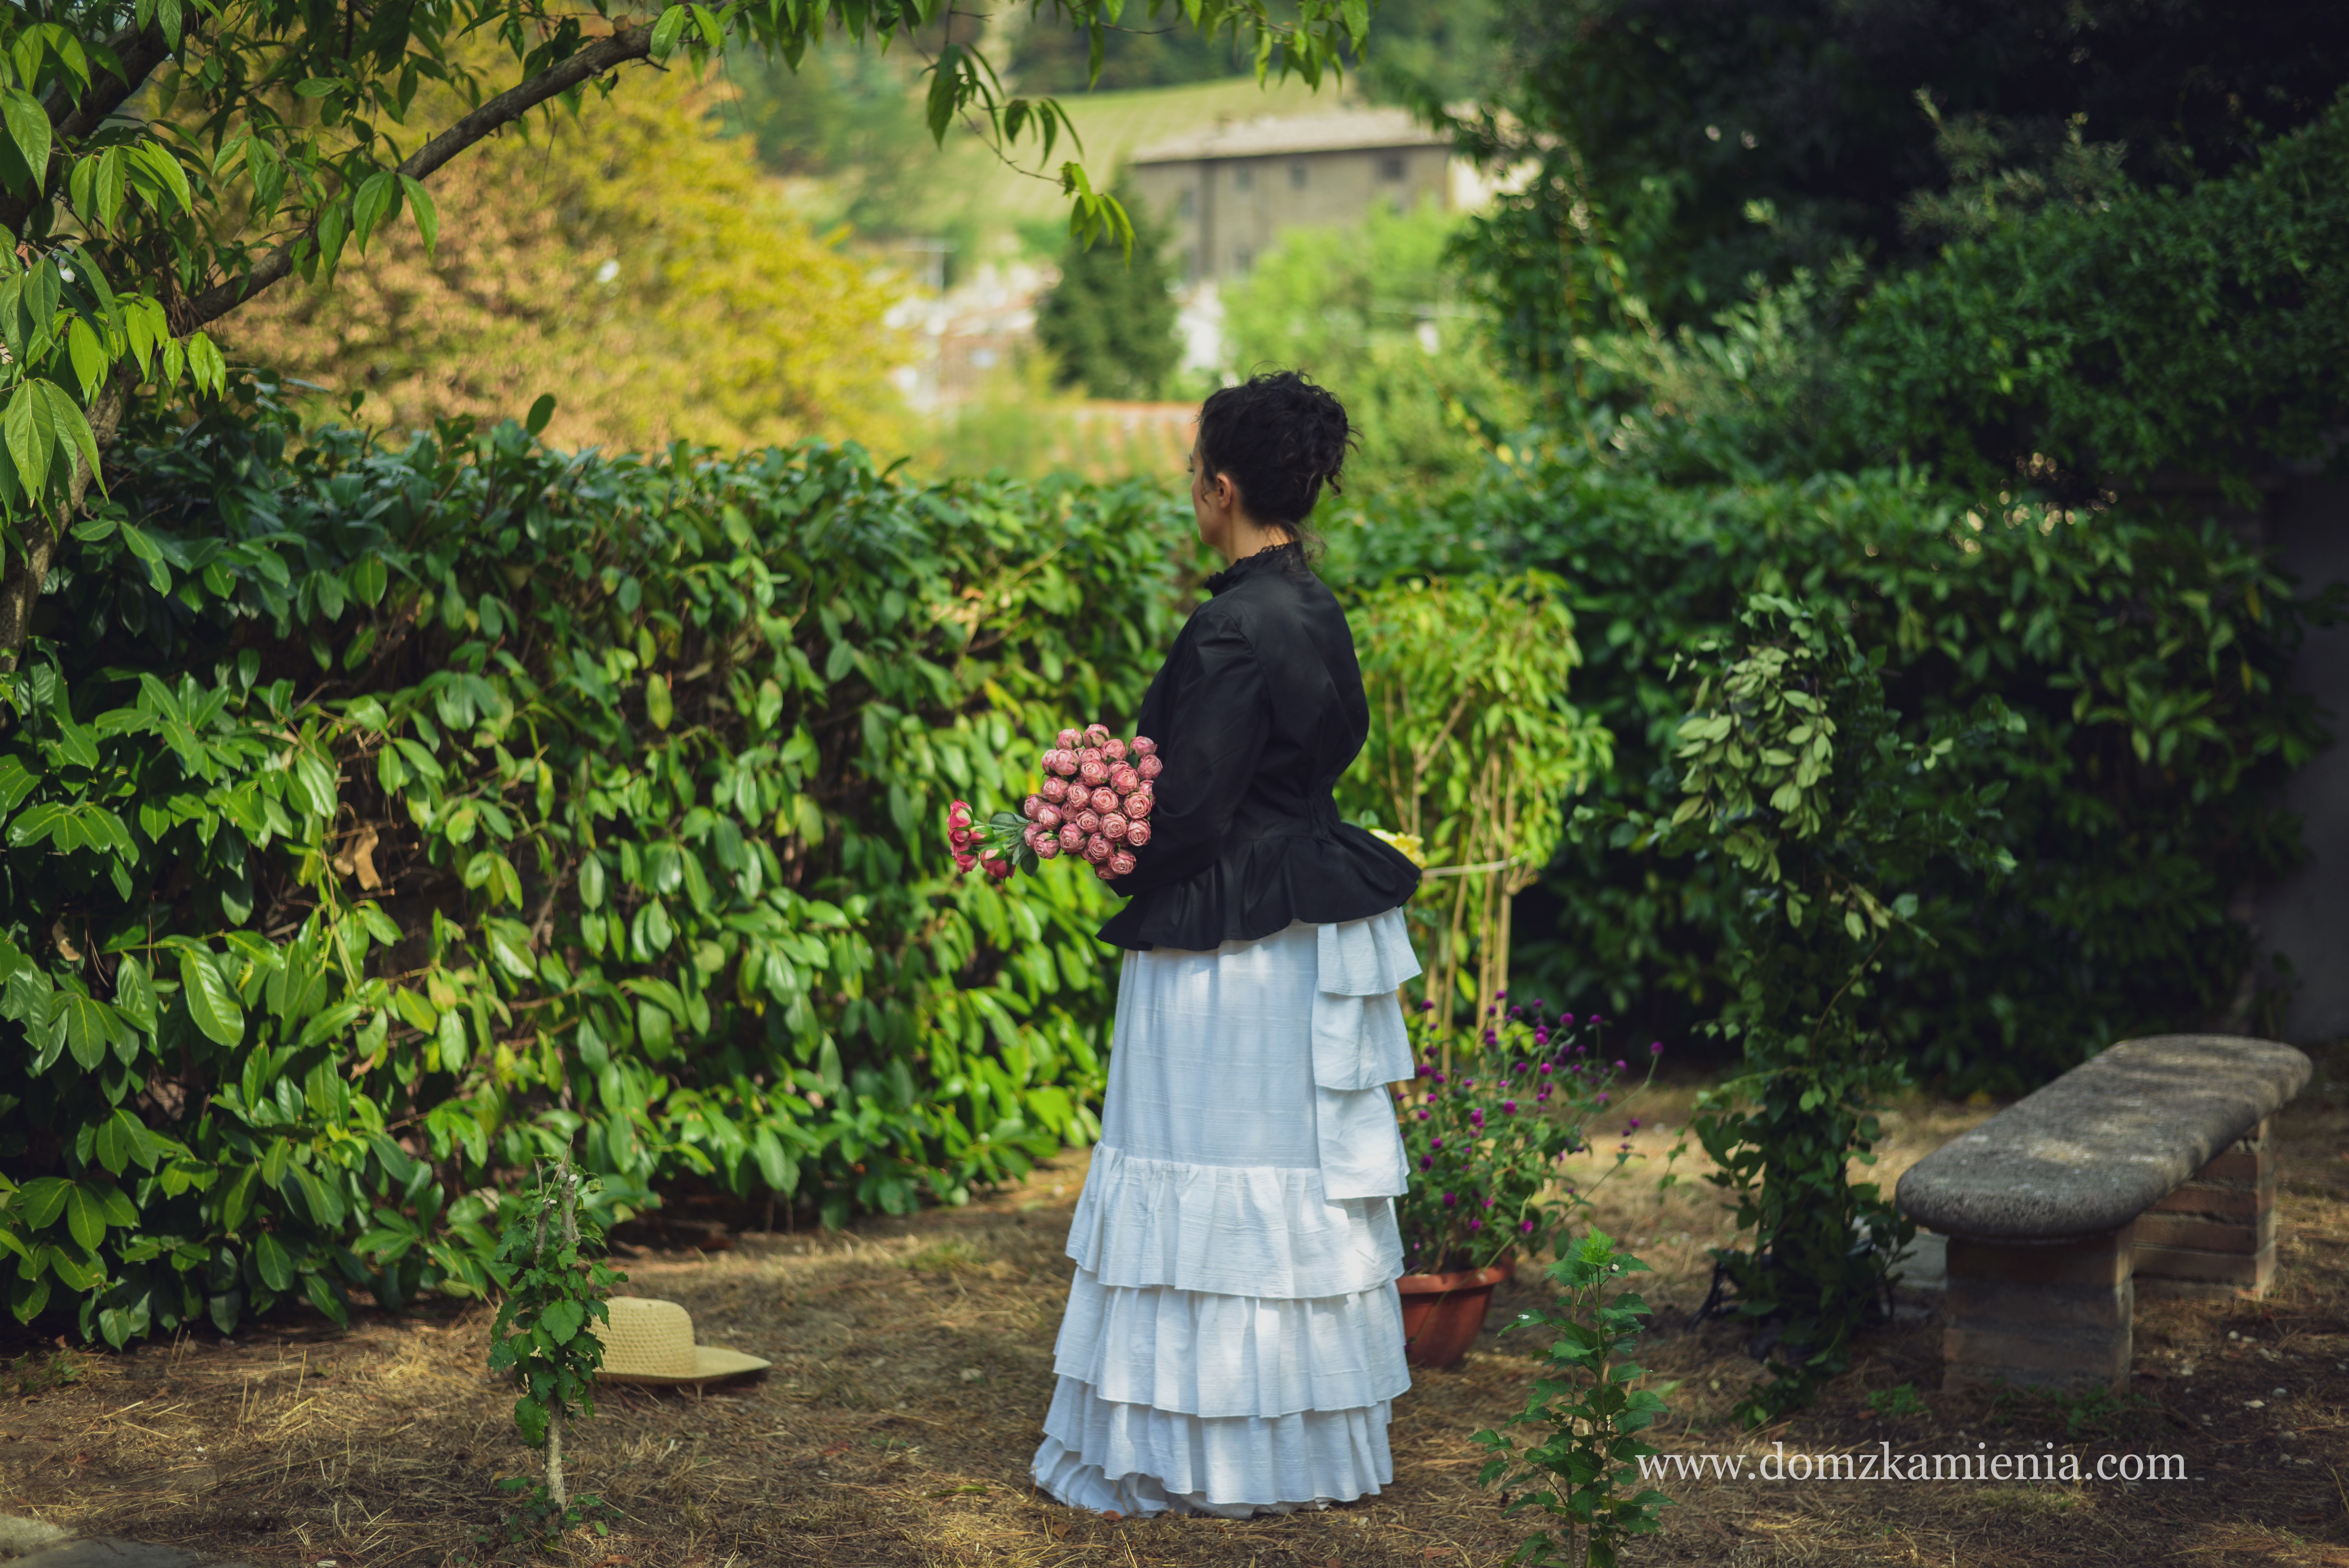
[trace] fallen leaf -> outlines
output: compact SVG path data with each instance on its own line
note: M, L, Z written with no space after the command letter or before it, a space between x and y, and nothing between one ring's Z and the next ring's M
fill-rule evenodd
M2321 1522L2326 1515L2323 1510L2296 1512L2293 1516L2295 1522L2309 1523Z
M1065 1538L1070 1527L1065 1522L1050 1525L1050 1533L1056 1540Z
M842 1441L822 1449L819 1457L830 1457L848 1450L852 1446L851 1442Z
M1340 1559L1333 1557L1324 1560L1323 1568L1342 1568Z

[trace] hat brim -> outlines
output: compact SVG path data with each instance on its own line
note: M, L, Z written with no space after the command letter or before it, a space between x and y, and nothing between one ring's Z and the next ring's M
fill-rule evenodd
M732 1377L767 1369L771 1364L767 1360L730 1350L696 1344L695 1367L692 1374L662 1374L598 1369L598 1381L653 1386L688 1386Z

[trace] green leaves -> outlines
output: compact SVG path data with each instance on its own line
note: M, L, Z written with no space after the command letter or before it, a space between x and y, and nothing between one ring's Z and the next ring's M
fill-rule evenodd
M1623 1275L1649 1270L1594 1227L1560 1251L1547 1275L1559 1291L1554 1307L1521 1312L1504 1333L1539 1328L1555 1336L1524 1410L1495 1430L1480 1431L1472 1440L1495 1456L1479 1471L1479 1485L1502 1488L1505 1517L1536 1510L1543 1526L1518 1549L1522 1560L1614 1564L1625 1537L1656 1532L1670 1498L1642 1485L1638 1461L1660 1451L1637 1438L1668 1410L1666 1401L1678 1385L1639 1388L1646 1369L1629 1362L1649 1307L1638 1295L1616 1288ZM1535 1435L1522 1449L1513 1434L1526 1428Z
M182 998L196 1026L218 1046L233 1047L240 1043L244 1034L244 1012L233 991L224 983L210 954L191 944L179 947L179 968Z
M10 392L5 408L0 410L0 428L17 481L30 496L42 497L55 477L61 491L78 456L95 474L99 465L95 437L81 409L62 388L45 379L32 378L19 381Z
M11 190L38 191L45 189L52 143L50 119L37 98L20 87L0 88L0 127L16 156L14 163L0 162L0 178Z

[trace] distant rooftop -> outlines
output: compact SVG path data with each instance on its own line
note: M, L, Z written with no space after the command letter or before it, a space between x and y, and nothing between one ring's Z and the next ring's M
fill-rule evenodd
M1425 128L1402 108L1383 106L1309 115L1259 118L1176 137L1143 147L1132 155L1132 163L1140 165L1224 158L1260 157L1331 151L1446 145L1446 139Z

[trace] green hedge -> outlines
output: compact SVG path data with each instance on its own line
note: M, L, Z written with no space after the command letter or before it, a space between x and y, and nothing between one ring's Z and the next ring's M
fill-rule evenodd
M1092 1134L1113 976L1092 932L1108 900L1090 879L1046 876L1014 897L952 879L938 825L949 796L1008 797L999 768L1061 720L1130 714L1176 617L1172 561L1183 529L1162 493L1144 488L901 483L852 448L626 459L545 450L523 426L448 427L397 452L255 406L150 435L52 586L24 667L0 686L0 805L9 849L0 877L0 1243L18 1258L9 1302L19 1319L61 1314L116 1344L206 1315L222 1328L295 1295L339 1318L355 1286L388 1303L483 1285L485 1186L568 1140L625 1205L657 1179L688 1174L843 1214L947 1199Z
M1585 656L1574 700L1614 733L1617 762L1588 799L1603 808L1667 810L1677 795L1669 747L1687 698L1671 672L1701 636L1728 634L1748 591L1785 593L1839 610L1884 668L1889 700L1910 735L1994 695L2027 721L2022 736L1962 758L1949 787L2001 786L1996 838L2019 862L1993 885L1928 883L1920 924L1940 943L1904 954L1889 986L1891 1027L1924 1073L1951 1088L2024 1088L2129 1033L2191 1027L2230 1010L2251 954L2249 932L2226 911L2239 890L2296 859L2297 825L2278 807L2274 786L2323 741L2312 703L2285 682L2306 613L2263 554L2197 511L2067 511L2033 504L1985 514L1909 472L1826 473L1795 482L1674 487L1568 446L1531 455L1423 523L1371 531L1350 545L1357 563L1420 558L1541 564L1565 577ZM1664 1034L1716 1015L1725 998L1726 883L1711 860L1669 860L1583 841L1520 905L1516 988L1607 1005Z

